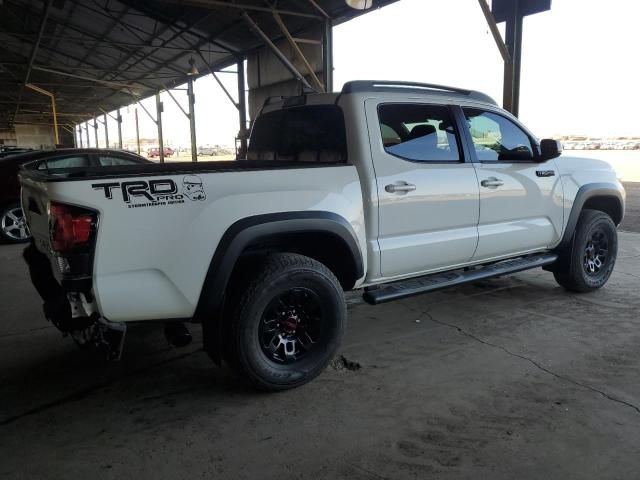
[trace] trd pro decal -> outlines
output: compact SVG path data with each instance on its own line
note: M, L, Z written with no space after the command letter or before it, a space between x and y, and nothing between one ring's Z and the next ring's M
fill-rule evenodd
M91 184L92 188L103 192L106 199L110 200L122 198L123 202L130 208L139 208L183 204L186 198L192 201L206 201L206 194L204 190L202 179L196 175L186 175L183 179L181 193L174 179L135 180L122 182L110 182Z

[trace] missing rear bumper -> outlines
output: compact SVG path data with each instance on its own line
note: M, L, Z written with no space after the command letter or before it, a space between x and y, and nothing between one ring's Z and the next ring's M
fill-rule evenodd
M49 258L40 252L32 242L24 251L23 256L28 266L32 283L43 300L43 310L45 318L66 336L70 335L79 346L93 348L108 360L119 360L122 354L126 332L126 324L110 322L100 317L95 300L90 290L90 285L82 291L70 291L69 285L62 286L55 278Z

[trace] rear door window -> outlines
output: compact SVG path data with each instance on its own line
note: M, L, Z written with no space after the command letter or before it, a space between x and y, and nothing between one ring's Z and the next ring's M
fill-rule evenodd
M410 161L429 162L460 162L461 158L458 147L458 134L448 107L439 105L415 104L382 104L378 108L381 135L385 151L390 154Z
M347 148L344 118L341 108L335 105L313 105L287 108L262 114L256 120L252 130L247 156L247 160L268 160L319 163L345 163L347 159Z

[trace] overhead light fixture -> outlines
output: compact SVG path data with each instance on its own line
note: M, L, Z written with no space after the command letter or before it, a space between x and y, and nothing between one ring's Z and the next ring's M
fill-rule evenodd
M188 72L187 73L188 76L195 76L199 74L199 70L198 70L195 65L195 61L192 56L189 60L190 68Z
M366 10L372 7L373 3L373 0L345 0L345 3L350 7L354 9L361 10Z

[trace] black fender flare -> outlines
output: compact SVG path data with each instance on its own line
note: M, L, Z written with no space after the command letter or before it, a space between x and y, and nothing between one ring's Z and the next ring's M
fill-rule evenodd
M221 313L226 289L236 263L247 246L252 242L278 234L319 232L333 234L342 240L349 248L356 268L356 278L361 278L364 274L363 260L356 235L348 221L343 217L335 213L322 211L295 211L258 215L244 218L231 225L222 236L211 261L202 288L193 321L202 324L209 332L205 332L205 346L210 352L220 350L216 347L220 342L220 338L212 338L212 334L218 337L221 333Z
M624 199L619 187L612 183L606 183L594 183L586 184L580 187L576 195L564 232L563 236L558 248L563 249L569 247L572 243L575 231L579 217L587 201L593 198L600 197L613 197L618 201L621 213L620 222L624 215Z

